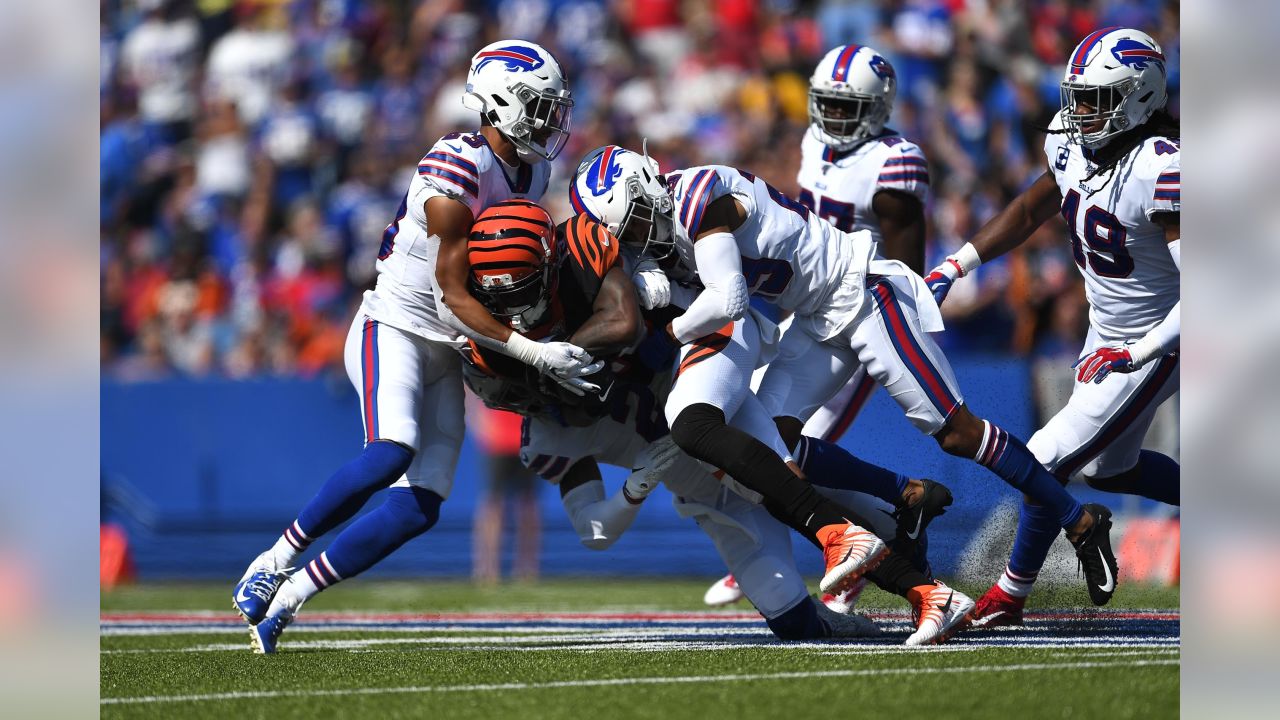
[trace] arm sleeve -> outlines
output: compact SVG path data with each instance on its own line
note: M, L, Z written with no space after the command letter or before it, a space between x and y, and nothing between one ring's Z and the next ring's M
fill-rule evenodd
M611 269L622 262L619 252L620 244L604 226L583 214L579 214L562 225L564 245L568 251L568 266L587 298L594 298L598 293L604 278Z
M676 339L683 344L707 335L742 317L748 305L748 294L736 240L731 233L722 232L712 234L699 239L694 246L699 276L705 288L691 303L685 313L672 321L672 330Z
M562 503L583 545L594 550L603 550L608 548L627 530L634 520L641 505L629 503L620 491L609 498L605 497L603 482L599 480L592 480L566 493L562 498Z
M1170 353L1180 346L1180 301L1173 306L1165 318L1142 338L1133 344L1130 349L1131 355L1141 365L1152 359ZM1180 238L1169 243L1169 249L1175 264L1180 272Z
M1138 365L1142 365L1155 358L1172 352L1180 346L1180 301L1170 311L1164 320L1131 346L1130 353Z
M926 202L928 198L929 182L928 163L921 149L913 143L904 141L893 145L881 168L877 181L877 190L891 190L908 193Z

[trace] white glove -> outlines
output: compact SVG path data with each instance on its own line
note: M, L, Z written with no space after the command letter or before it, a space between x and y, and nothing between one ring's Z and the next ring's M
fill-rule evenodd
M577 395L582 395L586 392L600 392L599 386L581 378L600 371L604 366L604 361L596 361L583 349L570 343L562 342L535 342L514 331L505 344L508 354L548 375Z
M539 368L558 383L580 397L588 392L599 394L601 390L600 386L582 378L598 372L606 365L604 361L594 361L591 355L581 348L570 343L560 342L540 343L546 348L544 357L549 359L547 369Z
M665 272L661 270L655 261L651 259L645 259L638 264L633 275L633 280L637 289L639 301L642 308L648 310L665 307L671 303L671 291L670 282Z
M573 378L592 374L599 371L603 366L603 362L594 361L591 355L578 346L565 342L548 341L539 343L541 347L538 360L533 363L538 370L565 378Z
M636 457L635 464L623 487L623 491L627 500L637 504L649 495L680 457L682 452L669 435L667 435L645 447Z

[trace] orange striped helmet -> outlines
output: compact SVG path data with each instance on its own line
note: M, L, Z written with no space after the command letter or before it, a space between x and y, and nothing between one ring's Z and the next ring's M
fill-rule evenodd
M469 290L494 316L520 331L528 331L541 324L551 306L555 265L553 223L548 213L538 205L526 200L512 199L493 205L480 214L472 226L468 241L468 258L470 265Z

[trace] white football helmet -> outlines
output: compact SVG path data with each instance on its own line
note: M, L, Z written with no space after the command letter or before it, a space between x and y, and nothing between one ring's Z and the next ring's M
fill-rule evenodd
M464 106L479 113L515 145L522 159L529 161L539 158L550 160L556 157L567 141L571 127L571 113L573 102L561 67L552 55L539 45L526 41L509 40L496 42L481 49L472 59L463 97Z
M869 47L850 44L838 47L828 52L818 64L810 80L809 103L809 116L812 132L820 141L838 151L848 150L863 141L879 134L890 117L897 90L896 74L891 64L875 50Z
M1161 48L1149 35L1134 29L1113 27L1092 32L1076 47L1070 58L1060 89L1062 117L1070 141L1093 150L1103 147L1115 136L1140 125L1167 102L1165 58Z
M647 149L638 154L615 145L609 145L592 150L579 164L570 187L570 200L575 211L584 213L604 225L620 242L638 248L641 252L659 260L667 258L674 248L674 205L656 161L647 156Z

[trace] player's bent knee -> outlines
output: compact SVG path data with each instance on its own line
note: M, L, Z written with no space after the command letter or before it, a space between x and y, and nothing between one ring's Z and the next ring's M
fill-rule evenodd
M712 405L698 402L683 409L672 424L670 429L672 440L685 452L695 457L706 456L700 449L717 428L725 426L726 422L724 412Z
M795 450L803 431L804 424L797 418L786 416L774 417L775 423L778 429L779 433L789 450Z
M440 495L432 491L410 486L390 488L386 505L392 522L402 537L421 535L436 524L443 499Z
M1082 477L1088 486L1094 489L1115 493L1130 493L1132 490L1134 478L1130 472L1103 477L1099 476L1090 476L1086 475Z
M963 457L973 457L977 452L982 441L983 423L970 413L962 404L933 437L944 451L951 455Z
M817 614L816 608L811 598L805 597L795 606L783 613L773 618L766 618L766 623L775 636L784 641L791 641L821 638L826 634L824 626Z
M393 441L374 441L367 444L360 456L347 466L357 471L356 476L360 479L361 485L373 489L380 489L390 486L403 476L410 466L414 457L414 452L405 446Z

